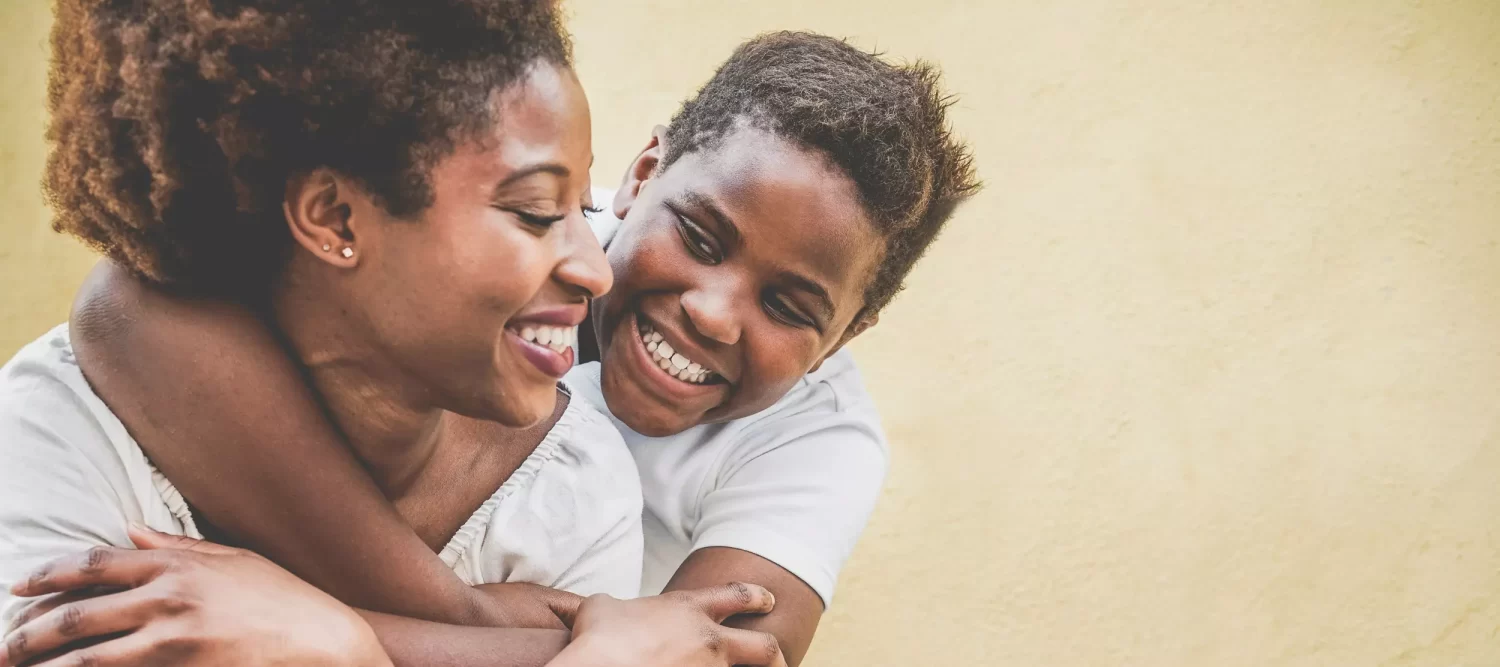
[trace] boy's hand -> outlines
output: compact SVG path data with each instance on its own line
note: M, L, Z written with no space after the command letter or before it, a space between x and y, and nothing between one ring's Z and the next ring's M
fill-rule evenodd
M776 640L771 634L721 626L726 618L741 614L765 614L772 610L775 601L768 590L752 584L731 584L712 588L670 592L657 596L624 601L600 594L586 599L580 606L573 625L573 641L548 667L638 667L645 664L655 667L727 667L740 664L752 667L787 667Z

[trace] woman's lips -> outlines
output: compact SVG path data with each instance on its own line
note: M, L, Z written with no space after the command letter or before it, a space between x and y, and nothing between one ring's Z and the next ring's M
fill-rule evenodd
M528 340L523 334L512 329L507 329L506 338L519 349L522 355L540 371L545 375L559 379L566 375L573 366L576 341L576 334L565 338L565 345L559 345L549 340L545 345L533 336L533 340Z

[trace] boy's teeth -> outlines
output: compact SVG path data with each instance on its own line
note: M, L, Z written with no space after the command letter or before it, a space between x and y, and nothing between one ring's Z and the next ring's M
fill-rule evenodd
M706 368L673 349L671 345L664 340L662 334L653 330L648 326L642 325L638 332L640 339L656 365L668 374L682 381L697 384L702 384L715 376Z
M561 354L571 347L575 347L577 340L576 329L571 327L537 326L536 327L529 326L521 328L520 335L523 340L548 347Z

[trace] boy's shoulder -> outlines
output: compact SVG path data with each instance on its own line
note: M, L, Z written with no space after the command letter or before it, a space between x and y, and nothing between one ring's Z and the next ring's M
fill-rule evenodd
M654 460L710 457L722 461L750 456L794 442L813 432L844 431L877 451L883 458L886 453L886 441L877 410L852 355L845 349L833 355L816 370L807 374L780 400L759 413L724 423L699 425L672 436L652 437L637 433L607 411L599 382L599 363L593 362L575 367L566 380L574 395L591 404L620 432L640 465Z

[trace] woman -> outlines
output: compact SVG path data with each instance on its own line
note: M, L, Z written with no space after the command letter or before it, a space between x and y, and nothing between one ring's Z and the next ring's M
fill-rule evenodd
M222 2L164 0L132 3L60 2L53 37L51 156L46 183L62 229L93 243L133 276L182 297L235 305L275 331L306 373L302 383L345 437L382 496L465 583L527 582L587 593L634 593L639 579L639 486L617 432L582 402L558 402L557 381L572 365L572 329L612 280L582 215L588 207L589 115L554 5L542 2ZM195 537L219 533L155 466L79 369L65 325L25 348L0 372L0 431L3 437L0 577L19 597L4 598L4 613L24 626L9 636L0 664L18 664L60 651L77 664L268 662L274 664L424 664L435 659L540 664L562 649L567 633L481 632L346 608L256 556L160 535ZM635 604L600 600L580 612L561 664L616 660L700 664L705 635L730 648L714 658L771 665L769 636L718 628L715 617L767 608L767 598L742 587ZM657 644L641 648L640 618L672 619L645 635Z

